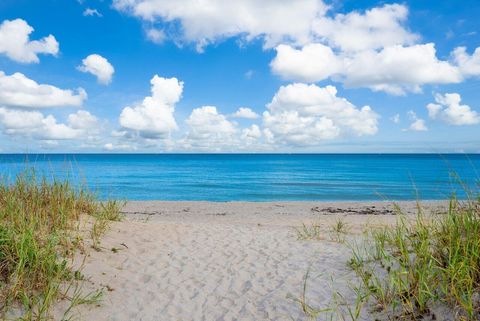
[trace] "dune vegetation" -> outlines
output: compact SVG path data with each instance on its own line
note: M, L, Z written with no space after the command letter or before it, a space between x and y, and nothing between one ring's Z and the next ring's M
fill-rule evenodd
M81 289L83 276L80 270L74 270L72 263L75 255L85 255L90 248L100 249L100 237L107 229L109 220L120 220L121 203L117 201L99 202L87 188L76 188L67 181L54 180L49 182L44 178L38 178L33 170L28 170L17 176L12 182L4 180L0 184L0 319L45 320L51 319L51 309L54 303L66 299L69 303L63 318L68 320L71 309L74 305L99 302L103 289L85 294Z
M424 212L420 203L414 216L405 214L396 206L396 221L395 225L378 228L366 227L364 240L353 239L344 243L352 250L352 256L348 264L358 278L351 286L352 294L356 297L354 301L347 301L343 293L336 293L330 304L320 309L307 305L305 295L297 300L308 317L315 320L330 320L353 321L361 319L362 315L368 315L377 320L443 320L476 321L480 320L480 197L462 201L453 197L450 201L447 209L436 212ZM304 226L296 233L304 239L321 239L318 226ZM305 289L308 281L308 272L304 284ZM333 228L338 228L339 222Z
M394 226L368 232L372 243L361 250L356 246L350 265L360 278L365 299L372 299L373 309L390 319L417 320L438 320L440 315L455 320L480 320L480 198L463 201L452 198L448 210L435 213L424 213L419 205L414 221L410 220L398 210L398 223Z

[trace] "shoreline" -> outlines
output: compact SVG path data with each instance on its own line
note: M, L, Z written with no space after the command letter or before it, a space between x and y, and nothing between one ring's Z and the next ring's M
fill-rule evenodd
M280 200L258 201L240 200L220 201L198 200L167 200L157 199L147 200L127 199L126 202L129 203L146 203L150 202L161 203L216 203L222 204L249 203L253 204L270 203L321 203L319 204L332 203L359 204L376 203L382 204L385 203L414 203L418 202L423 203L425 202L428 203L447 202L451 199L446 198L444 199L434 199L412 200L346 200ZM468 199L458 199L461 201L465 201Z
M442 199L401 200L268 200L264 201L248 200L229 200L223 201L201 200L187 200L189 199L181 200L155 199L123 199L127 203L156 203L160 204L165 203L165 204L174 203L198 203L227 204L245 203L248 204L273 204L306 203L332 204L337 203L358 205L374 203L383 204L387 203L396 204L422 203L438 203L449 202L451 198L446 198ZM467 201L467 198L464 199L456 198L460 201ZM122 200L121 198L116 200Z
M433 210L442 209L448 206L450 200L419 201L401 201L397 202L383 201L281 201L277 202L273 201L266 202L236 201L221 202L203 201L169 201L155 200L153 201L127 201L125 205L122 209L122 214L129 216L141 215L154 216L200 216L204 215L219 216L231 215L244 217L286 215L300 217L304 216L335 215L392 215L396 214L396 206L405 214L415 214L419 203L424 210Z

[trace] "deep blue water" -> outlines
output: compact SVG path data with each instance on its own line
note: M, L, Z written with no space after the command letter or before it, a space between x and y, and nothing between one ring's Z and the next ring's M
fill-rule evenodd
M107 197L137 200L193 200L226 201L242 200L255 201L292 200L383 200L446 199L454 192L463 199L466 195L451 173L457 174L472 189L478 186L480 166L480 154L451 154L447 155L427 154L67 154L63 155L57 154L0 154L0 172L3 179L13 180L17 173L28 167L34 167L37 171L50 177L63 178L67 177L76 184L87 183L102 199Z

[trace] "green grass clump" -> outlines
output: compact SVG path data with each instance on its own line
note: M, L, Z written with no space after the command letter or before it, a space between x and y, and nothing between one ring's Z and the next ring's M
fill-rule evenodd
M90 215L94 221L93 226L102 222L102 229L96 232L97 239L106 229L106 221L120 219L120 203L112 201L100 204L94 196L85 189L77 190L66 181L54 181L50 183L44 179L38 179L33 171L27 171L18 176L13 183L4 182L0 183L0 318L7 318L12 309L24 320L45 320L51 317L49 312L54 302L70 297L63 289L72 289L72 284L67 283L77 281L75 275L80 275L79 271L72 271L71 262L74 253L84 249L80 220L81 215ZM82 298L77 292L72 298L72 304L86 301L89 296ZM89 297L98 298L97 294Z
M323 239L323 233L320 225L316 223L308 224L308 225L304 223L303 222L301 227L295 228L296 235L298 240L319 240Z
M480 200L461 202L453 198L447 211L443 213L432 213L425 215L420 208L414 220L408 220L406 216L400 213L396 226L371 232L373 243L368 252L355 251L350 264L361 278L364 289L368 291L375 304L378 311L382 311L389 319L418 320L423 318L438 319L434 312L441 306L443 313L449 313L454 320L480 320Z
M115 200L110 200L105 202L99 203L98 211L95 211L92 215L95 219L93 223L92 227L90 231L90 235L92 240L92 247L97 250L100 250L100 237L105 233L108 228L109 223L112 221L120 221L122 218L121 209L125 203Z
M330 231L323 230L321 224L315 222L308 224L302 223L302 227L295 227L296 236L298 240L324 240L327 236L331 237L329 239L336 242L342 243L345 241L345 237L348 232L348 225L342 219L339 219L330 227Z

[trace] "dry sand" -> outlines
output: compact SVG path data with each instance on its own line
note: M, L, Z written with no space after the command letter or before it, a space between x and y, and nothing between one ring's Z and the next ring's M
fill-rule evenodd
M357 202L286 202L264 203L235 202L227 203L195 202L153 202L129 202L124 209L126 216L124 221L112 224L110 230L102 240L102 251L91 250L85 262L83 273L87 278L85 290L103 287L107 289L100 306L81 306L75 310L75 316L82 320L244 320L307 320L300 304L294 300L302 297L304 277L308 269L310 276L307 289L307 303L315 307L328 307L335 292L339 292L352 304L354 297L349 287L356 279L346 265L351 253L347 245L332 240L331 227L340 217L349 225L347 240L351 241L360 240L365 227L393 224L395 220L390 203L376 202L361 203ZM323 240L298 240L294 228L311 221L321 225L325 236ZM415 212L415 202L403 202L399 204L406 212ZM445 206L440 202L425 202L424 206L435 208ZM369 315L363 315L362 320L370 320Z

